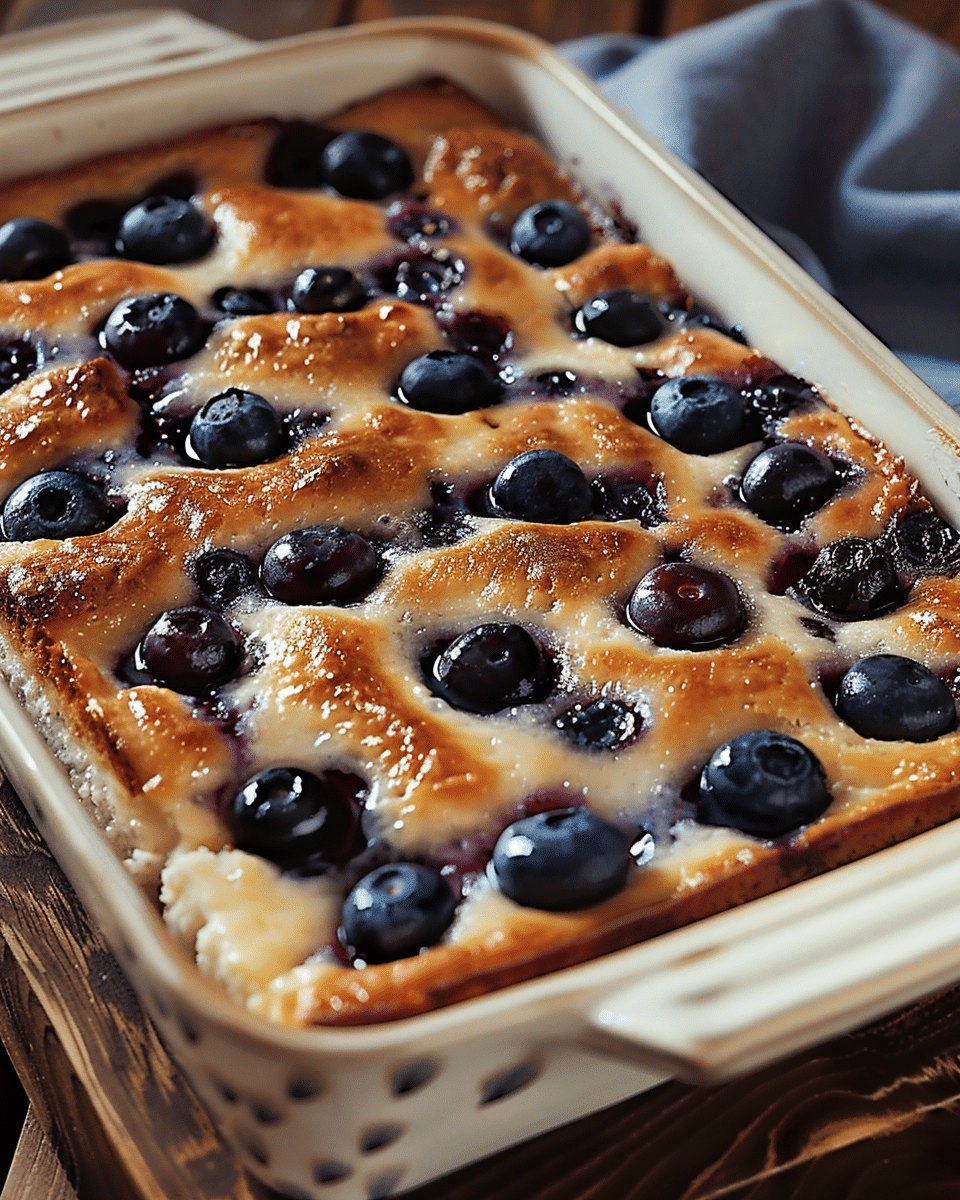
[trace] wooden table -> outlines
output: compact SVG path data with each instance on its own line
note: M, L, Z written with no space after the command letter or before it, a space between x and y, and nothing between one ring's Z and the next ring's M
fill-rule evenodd
M701 1089L670 1083L409 1193L409 1200L824 1200L930 1200L960 1195L960 987L862 1031L725 1086ZM187 1083L172 1063L118 966L85 915L10 786L0 786L0 1032L31 1104L1 1200L265 1200L270 1194L249 1178L220 1139ZM16 1114L16 1099L6 1098L7 1121Z

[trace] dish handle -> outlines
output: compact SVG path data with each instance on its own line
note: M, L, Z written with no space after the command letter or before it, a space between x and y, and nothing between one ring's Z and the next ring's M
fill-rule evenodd
M698 1083L715 1083L759 1067L864 1024L951 983L960 976L960 821L810 881L659 939L662 951L643 977L604 995L587 1008L587 1019L594 1048L627 1056Z

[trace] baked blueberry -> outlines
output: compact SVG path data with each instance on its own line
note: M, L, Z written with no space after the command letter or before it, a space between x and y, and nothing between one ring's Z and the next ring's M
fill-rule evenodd
M575 206L564 200L555 199L540 202L525 209L512 224L509 241L511 252L528 262L546 268L558 267L569 263L584 253L590 241L590 227L585 217Z
M360 535L336 525L316 525L285 534L268 549L261 568L261 579L266 590L274 598L290 604L346 604L360 599L374 587L382 572L380 558L374 546Z
M319 188L324 182L322 155L324 149L334 136L331 132L317 125L302 121L289 121L281 123L266 157L264 169L264 180L272 186L284 188L309 189Z
M568 524L584 520L592 508L592 490L579 466L565 455L550 449L525 451L504 466L489 489L490 509L493 515L552 524Z
M729 450L753 440L753 431L747 418L745 398L740 392L727 382L713 376L684 376L669 380L658 388L650 401L650 419L655 432L672 446L688 454L709 455Z
M394 863L379 867L362 878L348 894L342 909L340 939L353 956L369 963L383 963L417 955L422 950L436 944L453 922L457 902L448 883L437 871L423 865L411 863Z
M67 265L71 257L69 239L64 231L51 223L36 218L22 217L13 219L0 226L0 280L21 280L42 278Z
M292 310L307 313L345 312L359 310L366 302L366 292L359 280L350 270L336 266L319 266L306 268L298 274L294 282L289 304Z
M480 359L490 367L494 364L514 346L514 336L507 321L502 317L480 311L458 311L444 305L437 310L435 319L438 326L456 350Z
M497 404L501 395L500 385L479 360L469 355L446 350L435 350L415 359L406 366L401 374L398 389L398 398L412 408L435 413L458 414Z
M421 202L409 198L405 198L391 204L387 211L388 228L393 236L403 241L418 242L424 239L445 237L455 230L455 222L447 215L429 207Z
M21 382L43 364L44 354L42 346L26 337L19 337L0 346L0 393Z
M492 872L501 891L519 905L552 911L571 911L588 907L611 897L623 889L632 862L629 840L619 828L583 807L571 807L542 812L515 822L505 829L496 843L492 858Z
M64 223L70 236L77 241L85 252L101 257L115 255L115 245L120 223L129 206L129 201L98 198L81 202L71 207L64 215Z
M146 670L157 683L189 696L201 695L224 683L236 673L245 653L240 632L219 614L200 607L185 607L162 613L144 635L135 653L135 664L138 669Z
M212 303L229 317L266 315L273 312L277 309L268 293L260 289L242 289L228 286L218 289L212 296Z
M766 383L748 391L746 397L750 418L760 428L771 428L785 417L796 411L809 408L818 400L819 395L813 386L801 378L786 374L780 374L770 379Z
M4 538L13 541L28 541L42 538L61 539L98 533L113 523L111 509L100 486L87 477L65 470L51 470L36 475L21 483L9 496L3 506L0 524Z
M927 509L911 514L902 521L895 531L895 544L901 558L908 568L924 571L947 571L955 568L960 560L960 532L941 518L935 511Z
M285 766L267 769L248 781L234 797L225 811L225 820L237 848L267 859L288 869L315 857L332 864L342 864L349 856L356 842L359 824L359 812L356 804L344 789L332 786L327 779L299 767Z
M442 302L447 292L456 287L463 281L466 273L466 263L460 257L445 250L440 250L433 254L417 250L393 259L376 273L377 283L385 292L393 294L399 299L412 303L437 304Z
M601 696L585 703L578 703L559 716L555 723L565 739L581 749L596 751L618 751L633 743L641 733L644 719L634 706L621 699Z
M580 385L580 381L577 375L570 370L547 371L537 375L534 380L535 384L551 397L565 397L574 395Z
M120 365L130 370L159 366L191 356L204 342L206 330L195 308L183 298L171 293L152 293L127 299L117 304L108 317L101 336L102 344Z
M651 528L663 522L665 518L663 481L653 479L648 483L637 478L628 470L614 470L607 474L599 476L593 481L592 487L594 508L608 521L635 520L647 528Z
M231 387L225 392L213 397L195 414L190 427L188 450L205 466L213 468L242 467L266 462L277 457L285 449L286 437L280 416L267 399L258 394Z
M518 705L539 702L549 694L555 681L555 670L542 645L522 626L504 623L487 623L466 631L423 665L428 687L454 707L479 714L489 714Z
M257 574L253 563L245 556L227 547L218 547L198 555L191 564L191 574L202 596L211 604L219 608L226 607L243 594L252 590L257 584Z
M574 324L576 329L587 336L595 337L619 347L628 347L648 343L660 337L664 330L664 321L658 309L649 301L631 289L622 288L605 291L591 298L575 313Z
M956 703L948 687L937 675L920 663L901 656L882 654L865 658L853 665L842 678L835 703L839 716L863 737L889 741L900 740L915 742L932 741L957 727Z
M701 775L697 814L698 820L705 824L733 827L752 836L765 839L779 837L817 819L831 803L825 772L818 758L802 743L791 737L770 731L756 731L734 738L716 750Z
M207 254L214 244L216 233L215 228L202 211L188 200L161 195L153 195L131 207L121 220L116 239L116 252L129 259L156 265L180 264L197 260Z
M899 582L893 560L878 544L860 537L846 537L823 547L810 568L796 586L797 593L821 613L844 620L866 619L888 612L902 604L906 598L906 592Z
M763 451L746 467L741 486L741 495L747 506L763 520L776 528L791 530L798 528L805 518L824 505L836 492L838 485L837 473L833 463L824 453L814 447L799 443L780 443Z
M324 182L344 196L365 200L377 200L409 188L414 178L413 168L404 150L394 142L376 133L368 131L349 131L336 136L324 147L321 157Z
M676 649L705 650L730 642L741 633L746 623L746 608L735 583L725 574L696 564L679 562L662 564L648 572L639 582L627 606L628 622L658 645Z

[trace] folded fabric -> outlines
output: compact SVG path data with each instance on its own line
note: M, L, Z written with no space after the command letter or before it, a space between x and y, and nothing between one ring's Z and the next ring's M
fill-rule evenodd
M601 36L567 44L564 51L599 82L615 101L758 222L960 412L960 55L935 39L861 0L776 0L666 40Z

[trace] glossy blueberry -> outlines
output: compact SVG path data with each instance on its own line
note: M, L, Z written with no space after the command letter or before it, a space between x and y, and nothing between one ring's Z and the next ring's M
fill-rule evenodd
M502 317L480 311L459 311L444 305L437 310L435 319L438 326L456 350L477 358L491 368L514 346L514 336L507 321Z
M634 706L621 699L610 697L598 697L588 702L574 705L556 719L556 725L565 739L581 749L596 751L619 751L634 742L642 730L643 718Z
M647 528L652 528L666 519L662 498L663 486L661 481L653 480L648 483L635 477L629 470L618 471L614 470L595 479L592 486L594 507L609 521L636 520Z
M67 265L71 257L69 239L64 231L51 223L34 218L22 217L13 219L0 226L0 280L21 280L42 278Z
M426 866L410 863L394 863L379 867L360 880L347 896L342 910L340 940L357 957L368 963L382 963L413 956L437 943L452 923L456 908L456 900L450 886L439 873Z
M130 298L119 303L108 317L101 336L103 345L122 367L132 370L162 365L190 357L203 343L206 331L197 311L190 303L173 293L153 293Z
M186 607L165 612L157 619L143 637L136 651L135 662L138 669L146 670L156 682L185 695L199 695L209 691L232 677L241 663L244 652L242 639L238 630L217 613L199 607Z
M226 607L243 594L252 590L257 584L257 574L253 563L243 555L226 547L218 547L198 555L191 564L191 574L202 596L211 604L219 608Z
M829 500L837 490L838 480L833 462L823 453L814 447L798 443L781 443L763 451L746 467L741 486L741 495L748 507L767 523L781 529L796 529L805 519Z
M120 223L129 206L129 202L98 198L80 202L64 213L64 223L71 237L81 244L83 251L101 257L107 257L115 254L115 245Z
M757 731L737 737L716 750L701 775L697 817L704 824L732 827L757 838L776 838L816 820L831 803L824 770L816 756L795 738L769 731Z
M378 284L385 292L394 294L399 299L412 303L422 303L436 305L443 301L447 292L456 287L463 281L466 273L466 264L461 258L446 251L439 251L433 254L418 250L393 261L376 273Z
M863 737L889 741L900 740L915 742L931 741L956 728L957 716L954 698L945 683L925 666L910 659L894 655L883 654L862 659L849 669L842 679L835 703L839 716Z
M366 303L366 293L361 283L351 271L337 266L306 267L295 279L289 304L291 309L300 312L317 314L321 313L355 311Z
M700 455L716 454L749 442L754 436L747 418L744 396L730 384L712 376L685 376L672 379L658 388L651 400L650 417L654 430L669 444L686 453Z
M189 449L204 466L218 468L255 465L275 458L285 449L286 439L280 416L267 399L258 394L231 387L225 392L211 398L195 415L190 426Z
M571 807L538 813L513 823L500 835L493 852L492 871L501 891L519 905L551 911L570 911L592 906L623 890L632 861L629 840L620 829L583 807Z
M212 299L213 304L228 316L235 317L266 315L275 311L275 306L269 294L259 289L243 289L232 287L223 287L214 292Z
M821 549L813 564L797 585L797 592L814 607L826 615L848 620L865 619L886 613L904 602L907 593L900 584L892 558L876 543L860 537L848 537L829 544Z
M923 571L944 571L954 569L960 559L960 531L945 522L934 510L924 510L912 514L904 519L895 531L895 543L901 557L907 567Z
M387 138L370 131L350 131L338 135L324 147L321 158L324 182L344 196L366 200L376 200L406 189L413 183L414 175L410 160L402 148Z
M576 329L587 336L595 337L619 347L628 347L648 343L660 337L664 329L663 319L655 306L632 289L622 288L605 291L588 300L575 314L574 323Z
M160 195L154 195L135 205L126 212L120 223L116 241L117 253L129 259L156 265L180 264L196 260L207 254L214 244L216 233L215 228L202 211L187 200Z
M479 360L467 354L444 350L436 350L413 360L404 369L399 379L398 397L413 408L434 413L458 414L493 405L499 401L501 393L500 385Z
M429 687L454 707L476 713L489 714L517 705L539 702L552 690L555 678L554 668L542 645L521 626L503 623L488 623L469 630L457 637L440 653L424 664L425 676Z
M818 393L813 386L801 378L781 373L764 384L749 391L746 396L750 416L754 423L763 428L772 428L782 419L794 412L812 407L818 399Z
M3 506L0 524L4 538L13 541L27 541L42 538L61 539L100 532L111 524L111 511L101 488L89 478L64 470L51 470L34 476L21 483L9 496Z
M360 599L376 584L382 573L380 559L374 547L360 535L336 525L315 525L283 535L267 551L261 569L262 582L268 594L288 604L345 604Z
M562 200L555 199L537 203L524 210L513 223L509 238L511 252L528 262L546 268L558 267L570 263L586 251L590 238L590 227L585 217L574 205Z
M579 466L565 455L550 449L525 451L504 466L489 489L490 508L494 515L529 521L554 524L568 524L584 520L592 508L592 490Z
M693 563L665 563L649 571L638 584L628 604L628 622L658 645L676 649L705 650L727 643L739 635L746 623L746 612L743 601L734 582L723 573Z
M342 863L349 856L357 837L359 813L356 803L346 790L331 784L328 779L297 767L285 766L265 770L246 783L226 808L225 819L236 847L286 867L299 865L316 856L328 863Z

